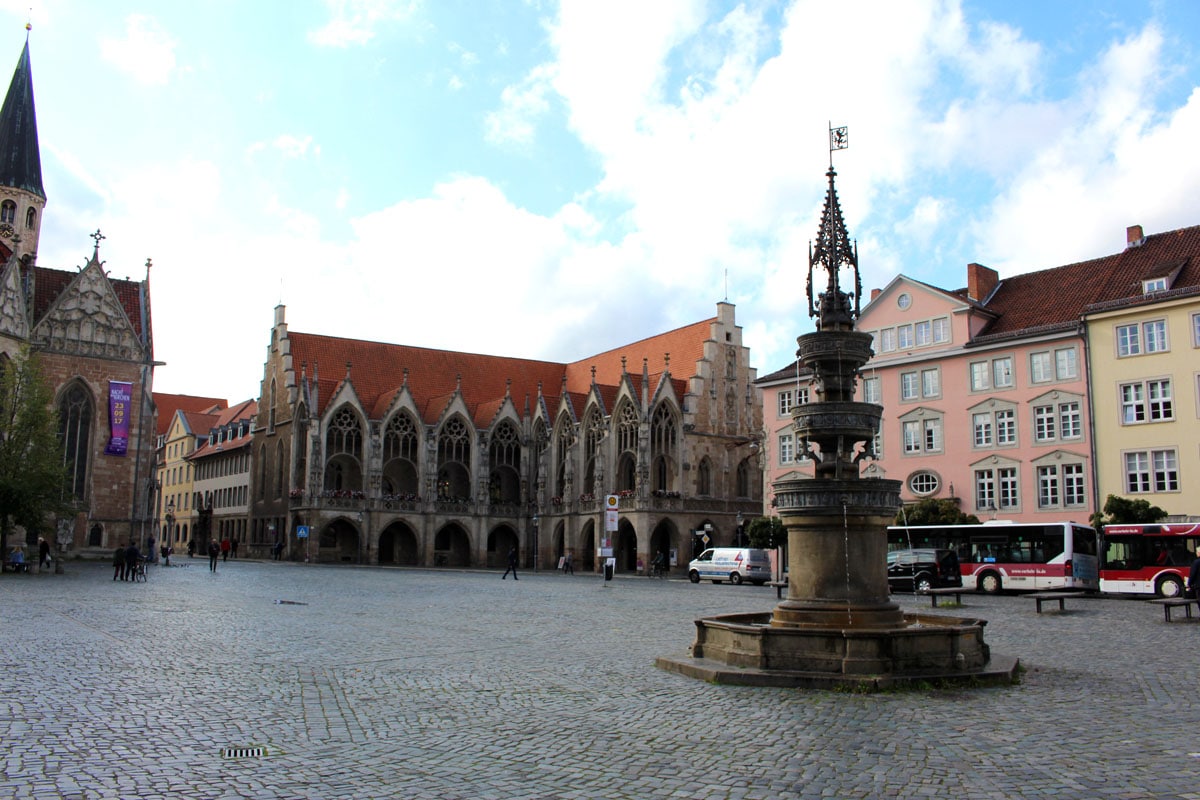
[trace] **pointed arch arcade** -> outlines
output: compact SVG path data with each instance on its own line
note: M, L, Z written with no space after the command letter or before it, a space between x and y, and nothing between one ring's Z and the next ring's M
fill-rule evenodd
M342 405L330 419L325 438L325 467L324 490L334 492L361 492L363 488L362 456L364 435L360 417L350 405Z

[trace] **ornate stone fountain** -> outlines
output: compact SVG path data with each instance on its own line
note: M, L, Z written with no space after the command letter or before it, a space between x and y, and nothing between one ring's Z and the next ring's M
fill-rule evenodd
M855 330L861 287L856 250L847 235L838 202L832 165L827 174L829 186L816 246L810 249L808 301L810 315L817 318L815 332L798 337L798 361L812 371L811 402L796 406L792 419L799 452L807 452L816 462L814 478L778 481L774 486L777 508L788 533L788 595L772 612L717 616L696 620L696 639L687 658L660 657L657 666L709 681L755 685L796 686L868 685L877 687L929 680L1008 682L1015 678L1016 659L992 656L983 638L984 620L928 614L905 614L889 597L886 568L886 530L900 506L900 481L859 477L859 462L872 456L883 407L853 400L860 370L872 355L870 335ZM828 271L828 288L813 301L813 272L818 266ZM847 295L839 286L839 274L845 269L854 275L854 291Z

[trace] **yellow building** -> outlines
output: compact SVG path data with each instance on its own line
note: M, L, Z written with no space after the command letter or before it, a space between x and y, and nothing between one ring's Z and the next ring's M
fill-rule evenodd
M1200 226L1145 237L1140 226L1129 227L1126 251L1110 258L1124 262L1107 298L1086 306L1084 314L1088 344L1090 399L1095 430L1094 442L1098 504L1101 508L1108 495L1145 500L1167 512L1171 521L1194 519L1200 515L1200 503L1194 495L1200 470Z
M219 414L177 410L170 423L162 445L157 477L160 494L158 513L159 544L165 543L173 547L177 554L183 552L191 538L198 535L196 530L199 517L198 505L195 501L193 465L187 457L208 440L210 429L216 425L219 418ZM203 538L196 541L198 547L207 540ZM206 537L206 531L199 534Z

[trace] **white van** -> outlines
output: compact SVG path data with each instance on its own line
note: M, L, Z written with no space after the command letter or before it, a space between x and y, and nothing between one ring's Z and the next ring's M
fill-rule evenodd
M771 577L771 565L768 551L762 549L744 548L709 548L689 563L688 570L689 579L695 584L705 579L717 583L727 580L736 585L748 580L755 585L764 585Z

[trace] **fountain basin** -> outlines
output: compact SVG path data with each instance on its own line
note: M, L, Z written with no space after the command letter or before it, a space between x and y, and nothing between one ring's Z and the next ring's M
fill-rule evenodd
M884 688L929 682L1014 683L1018 666L1016 658L992 657L983 637L984 620L921 614L903 614L904 624L899 627L796 628L773 625L770 612L723 615L698 619L690 658L660 657L655 663L662 669L713 682L729 684L813 688Z

